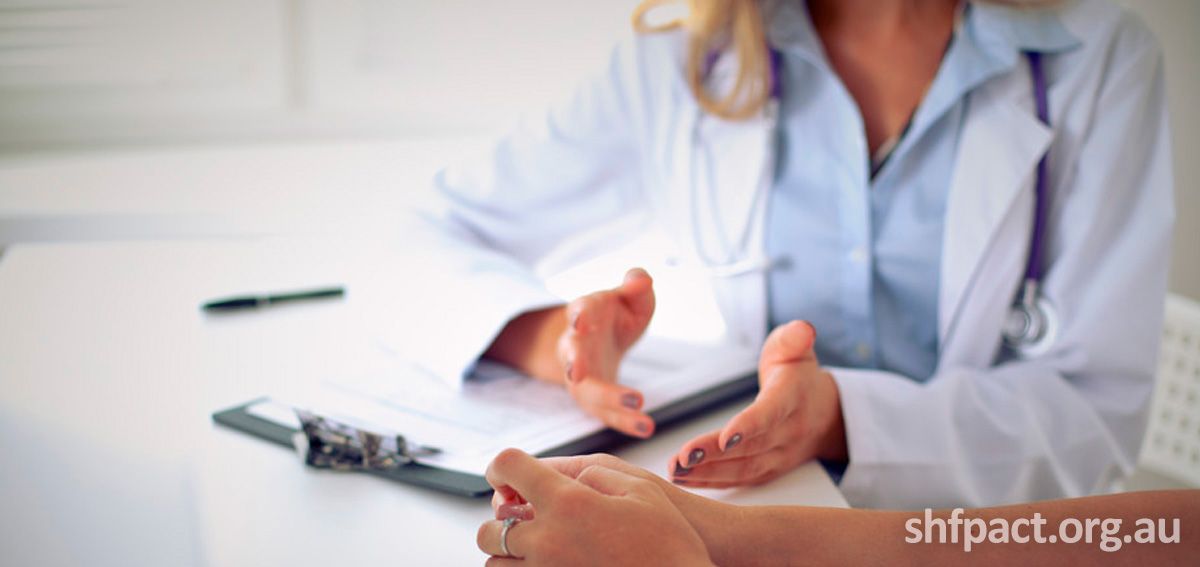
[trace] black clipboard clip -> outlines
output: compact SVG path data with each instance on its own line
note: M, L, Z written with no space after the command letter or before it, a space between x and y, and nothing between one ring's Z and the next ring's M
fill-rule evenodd
M416 462L419 458L440 454L439 449L410 442L402 435L381 434L333 420L302 409L295 409L302 428L292 436L292 445L307 465L317 468L354 471L361 470L374 470L383 471L395 469Z

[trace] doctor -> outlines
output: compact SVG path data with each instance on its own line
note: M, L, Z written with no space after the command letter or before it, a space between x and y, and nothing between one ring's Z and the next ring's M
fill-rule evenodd
M617 49L606 71L538 121L526 122L479 157L442 171L436 179L440 205L423 213L415 244L427 251L426 268L414 282L411 324L423 331L412 343L423 363L442 376L462 377L481 354L566 386L584 409L630 435L649 436L655 424L641 411L642 395L616 382L618 363L654 314L655 298L649 274L632 269L619 286L563 304L534 275L533 266L565 239L634 210L648 211L655 226L669 234L684 262L702 267L732 341L762 347L759 397L725 427L687 443L671 463L672 480L699 487L762 483L814 457L846 465L840 487L851 504L884 507L974 506L1102 492L1132 468L1143 432L1157 350L1173 216L1171 169L1160 52L1145 26L1106 0L1038 3L1030 8L998 2L839 0L712 0L691 2L687 22L651 29L641 23L651 1L635 16L637 36Z

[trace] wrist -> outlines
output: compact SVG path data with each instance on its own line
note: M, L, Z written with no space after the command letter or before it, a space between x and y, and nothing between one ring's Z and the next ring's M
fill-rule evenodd
M744 539L740 533L746 524L745 519L751 509L717 501L672 486L671 500L681 512L701 538L705 545L711 562L716 565L735 564L746 559L746 550L737 544Z
M557 342L567 326L566 310L563 305L524 313L516 317L509 322L489 347L483 356L509 365L527 374L543 380L560 383L566 380L557 353Z
M827 397L830 401L827 411L828 418L818 446L817 458L830 461L844 462L848 460L848 446L839 390L832 374L827 371L822 370L822 380L830 392Z

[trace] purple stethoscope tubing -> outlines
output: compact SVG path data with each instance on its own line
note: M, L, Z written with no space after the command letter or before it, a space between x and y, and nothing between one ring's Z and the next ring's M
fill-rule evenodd
M1048 199L1047 176L1047 155L1043 154L1037 165L1035 187L1035 199L1034 222L1027 267L1025 276L1025 280L1041 281L1041 259L1044 235L1046 208ZM1047 91L1041 56L1039 52L1025 52L1031 71L1036 112L1038 118L1045 126L1050 126Z
M1036 167L1034 212L1033 225L1024 279L1019 298L1012 307L1003 329L1003 342L1010 350L1022 355L1034 355L1045 351L1057 329L1057 319L1054 312L1040 294L1047 208L1049 199L1047 180L1047 153L1041 156ZM1050 126L1048 97L1041 53L1028 51L1023 53L1028 61L1032 79L1035 108L1038 120L1046 126Z

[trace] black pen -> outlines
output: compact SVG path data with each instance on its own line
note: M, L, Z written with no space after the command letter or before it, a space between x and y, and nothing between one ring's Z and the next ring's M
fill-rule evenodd
M202 305L203 311L218 312L248 309L268 306L278 304L304 300L340 297L344 295L344 288L340 287L323 288L259 296L237 296L215 300Z

